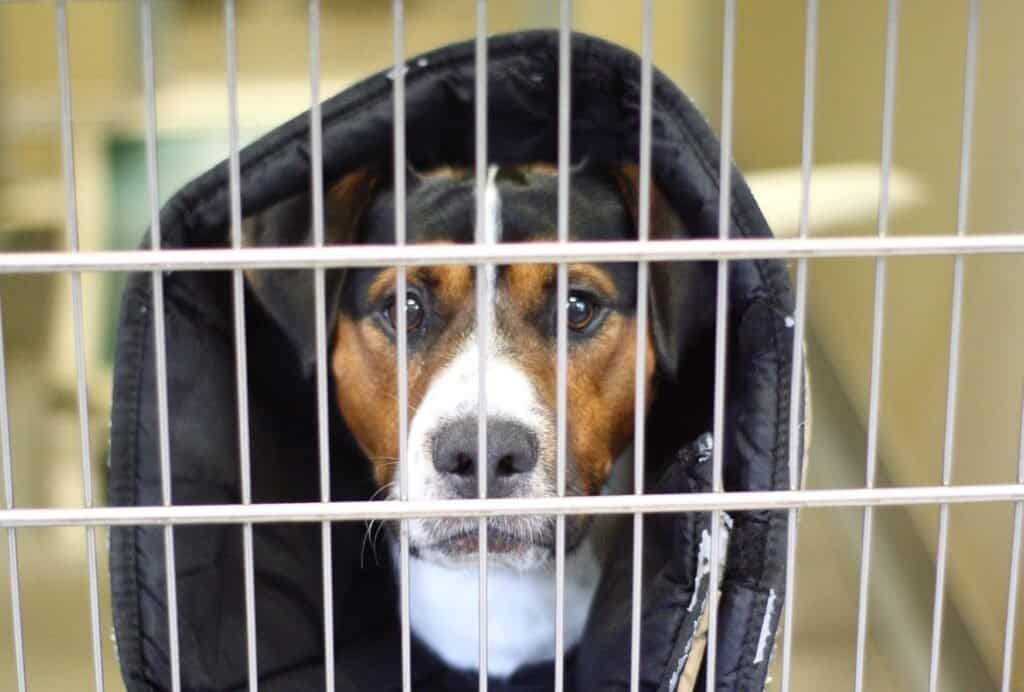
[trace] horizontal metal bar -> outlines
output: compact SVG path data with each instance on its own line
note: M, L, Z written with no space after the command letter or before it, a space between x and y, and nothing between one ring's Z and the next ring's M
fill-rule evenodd
M1015 502L1024 501L1024 483L949 487L933 486L894 488L738 492L482 499L284 503L75 508L21 509L0 509L0 528L176 524L223 524L305 522L538 515L660 513L722 510L731 512L758 509L895 506L950 503Z
M1024 253L1024 232L1004 235L947 236L750 239L706 239L694 240L553 242L452 245L434 244L397 247L393 245L220 249L172 249L123 251L0 253L0 274L59 272L176 271L206 271L240 269L278 269L393 266L415 266L449 264L718 260L822 258L998 254Z

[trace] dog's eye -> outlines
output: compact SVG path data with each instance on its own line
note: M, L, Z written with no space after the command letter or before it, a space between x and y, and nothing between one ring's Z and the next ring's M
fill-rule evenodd
M406 296L405 306L406 312L407 331L413 331L420 327L423 321L425 312L421 299L415 293L409 292ZM397 312L397 300L392 300L385 311L385 315L389 325L393 328L397 328L398 319Z
M570 329L577 331L581 331L587 328L593 321L597 313L597 308L596 301L589 295L579 292L574 291L569 294L566 308L567 310L567 324Z

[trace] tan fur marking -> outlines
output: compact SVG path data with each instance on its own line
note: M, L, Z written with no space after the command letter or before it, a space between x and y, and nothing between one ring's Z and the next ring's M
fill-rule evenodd
M448 165L440 166L422 171L415 170L410 164L409 169L411 173L419 179L442 179L463 180L471 177L472 172L469 168L452 166Z
M417 177L424 178L443 178L459 180L468 178L475 174L470 168L445 165L422 171L418 171L410 168ZM537 162L512 166L507 168L521 171L525 173L534 173L553 176L557 176L558 170L555 164L543 162Z
M439 266L410 268L407 272L407 281L412 285L418 284L429 286L437 304L433 307L443 315L450 314L461 306L467 298L472 287L472 268L465 265L443 265ZM393 291L397 278L397 269L390 267L381 271L373 280L367 290L368 299L373 302L380 300Z
M348 426L365 453L372 462L377 483L382 486L391 480L397 456L397 400L395 355L392 343L377 327L368 324L368 320L354 321L346 317L340 317L336 329L336 346L332 355L332 371L336 381L337 403Z
M554 164L543 162L536 162L538 163L524 164L517 167L524 172L529 172L546 175L557 176L558 172L557 166Z
M649 232L652 239L670 239L679 235L683 224L658 186L652 182L650 186ZM611 171L627 211L635 224L639 222L639 168L634 164L623 164Z
M508 266L503 273L503 296L515 309L520 319L533 315L542 308L547 298L548 288L554 280L555 269L553 265L536 265L524 264Z
M581 284L598 292L607 299L614 300L618 298L619 294L618 289L613 280L605 270L595 264L574 264L569 266L569 279L571 284Z
M614 320L607 320L601 333L589 340L586 346L575 350L569 364L568 416L570 421L569 436L586 493L598 492L608 477L612 464L632 439L634 432L635 377L636 367L636 323L632 318L615 316ZM654 354L653 343L648 333L645 345L646 351L645 413L652 400L652 381L654 370Z
M473 287L473 268L467 265L443 265L431 267L425 267L420 275L432 287L435 301L439 304L435 307L442 316L450 315L460 310L469 301Z
M392 291L396 281L397 271L395 268L385 268L373 280L367 290L367 295L370 301L377 301L383 298L388 292Z
M524 264L507 266L503 276L506 292L506 298L522 312L527 315L543 307L549 292L553 290L556 279L556 265ZM569 265L569 281L571 285L582 286L597 292L604 299L613 301L618 298L619 292L613 280L605 270L594 264L583 263Z
M374 191L380 183L379 177L369 169L357 169L343 177L328 188L324 197L326 225L325 230L325 239L328 244L340 244L352 242L357 228L374 197Z

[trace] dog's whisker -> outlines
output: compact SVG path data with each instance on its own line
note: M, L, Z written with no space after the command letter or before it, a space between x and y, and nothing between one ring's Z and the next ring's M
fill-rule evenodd
M364 558L367 545L370 546L375 562L379 564L379 558L376 551L376 541L380 533L379 528L376 535L373 535L374 524L378 523L382 528L383 524L380 520L372 520L367 523L360 549L360 568L365 566ZM396 482L392 481L383 485L379 488L369 497L368 501L373 501L382 494L396 487Z
M361 544L360 555L360 569L365 568L365 563L364 559L366 546L372 529L373 519L364 523L366 526Z
M381 467L386 468L395 466L399 464L397 460L393 461L381 461L376 463Z
M375 499L383 493L388 491L397 486L396 482L392 481L392 482L387 483L376 490L368 499L369 502Z
M375 564L379 565L380 563L376 548L376 543L377 535L374 528L375 524L380 525L382 520L372 520L368 523L365 536L364 537L364 544L369 547L372 556Z
M377 533L371 541L371 545L374 546L376 545L376 542L383 530L385 525L383 520L378 520L377 522L378 526Z
M377 520L378 527L377 532L370 540L370 546L374 557L375 563L379 564L379 557L377 551L377 542L384 528L385 524L384 520ZM371 523L371 532L372 530L372 521Z

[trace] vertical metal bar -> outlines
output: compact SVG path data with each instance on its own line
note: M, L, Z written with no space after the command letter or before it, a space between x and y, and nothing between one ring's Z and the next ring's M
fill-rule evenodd
M26 682L18 558L16 529L10 528L7 530L8 544L8 563L16 676L18 692L26 692ZM6 379L6 363L3 330L2 299L0 302L0 449L4 488L4 505L6 509L14 509L13 474L8 403Z
M475 68L476 234L476 243L496 242L488 233L486 195L488 166L487 153L487 0L476 0ZM487 394L486 379L491 310L493 298L489 289L488 274L497 272L495 265L478 265L476 272L477 327L479 351L478 370L479 401L478 418L478 448L477 469L479 498L485 498L487 491ZM487 691L488 592L487 565L488 560L487 519L481 517L478 521L479 564L479 691Z
M888 10L883 105L881 163L878 217L878 236L884 237L888 234L889 212L889 183L892 153L894 95L899 25L900 0L889 0ZM886 259L880 256L876 261L873 322L866 471L866 488L874 487L877 462L881 380L881 365L884 328L884 311L886 279ZM863 691L867 632L867 615L870 580L871 548L873 525L873 507L864 508L858 602L857 635L854 692Z
M571 0L561 0L559 27L559 79L558 88L559 100L558 123L558 241L564 243L569 241L570 127L571 67ZM557 492L559 497L565 496L567 444L567 378L568 341L567 328L568 266L560 262L557 269L556 318L556 455ZM556 539L555 692L563 692L564 686L565 548L565 515L556 516Z
M947 487L952 481L956 407L962 322L962 301L964 274L964 260L962 254L954 257L953 287L943 453L942 484ZM969 0L969 13L965 65L960 168L957 207L957 236L966 235L969 194L974 87L975 83L978 6L977 0ZM938 686L939 660L942 633L948 541L949 505L941 504L939 520L929 676L929 692L935 692Z
M67 241L70 252L78 252L79 242L72 123L72 110L69 68L67 14L66 2L62 0L56 5L56 23L61 112L62 158L67 216ZM88 393L84 334L83 304L80 272L70 274L74 345L76 368L76 393L79 423L79 434L84 506L93 507L91 448L89 429ZM94 527L86 527L87 562L94 686L98 692L103 690L103 675L95 531Z
M406 173L404 8L402 0L393 0L393 60L394 64L393 113L393 131L395 210L395 241L398 246L406 245ZM408 365L407 314L405 309L407 288L407 267L401 266L397 270L396 301L401 301L396 310L397 320L398 461L400 480L400 499L408 501ZM404 692L411 692L411 647L409 585L409 533L408 520L402 520L399 525L400 533L399 571L402 662L402 683Z
M325 240L322 126L320 99L320 0L309 0L308 7L310 66L310 126L312 213L313 221L313 242L316 247L323 247ZM330 502L329 432L328 413L327 369L326 298L324 269L318 266L314 271L314 322L315 326L318 463L321 502ZM321 523L321 569L324 622L323 627L325 688L326 692L334 692L335 686L333 561L330 520Z
M1024 524L1024 503L1016 501L1014 511L1014 525L1010 564L1003 652L1001 691L1008 692L1011 688L1013 656L1017 605L1020 574L1022 524ZM1018 449L1017 484L1024 484L1024 397L1022 395Z
M806 258L800 258L796 270L796 289L789 416L789 484L791 491L800 488L801 453L803 440L803 423L800 419L803 401L803 347L805 330L808 263ZM809 234L810 185L813 156L817 39L818 0L807 0L806 11L801 177L801 201L799 225L799 237L806 238ZM798 511L792 508L788 513L788 523L785 621L783 628L783 652L781 664L781 691L788 692L791 678L792 641L794 624L797 544L798 538Z
M141 7L144 70L143 74L145 105L145 134L147 181L150 215L150 242L153 251L161 248L161 233L159 209L159 180L158 176L154 53L152 31L152 0L146 0ZM165 310L163 294L163 273L155 270L151 275L153 303L153 316L158 442L162 496L162 504L169 507L172 503L172 483L170 460L165 323ZM181 691L176 575L173 524L167 524L164 529L165 572L168 620L168 636L171 664L172 691Z
M241 270L235 268L232 272L233 288L233 315L236 361L237 411L241 500L244 505L251 504L251 462L248 408L247 357L243 276ZM231 242L233 248L241 249L241 205L237 89L237 58L235 5L234 0L225 0L225 17L228 109ZM253 528L250 522L243 525L243 547L248 683L250 692L257 692L258 683L253 552Z
M731 202L732 116L733 105L736 5L735 0L726 0L724 23L723 52L722 123L719 183L719 238L724 239L729 237ZM727 261L719 259L717 273L713 435L713 492L724 492L722 477L725 420L725 386L727 353L728 277L729 266ZM715 690L717 647L717 627L720 553L721 510L711 512L711 537L706 668L706 689L710 692Z
M643 11L640 117L638 214L638 240L642 242L650 239L650 223L652 86L653 0L644 0ZM649 264L639 261L637 269L637 294L634 420L634 493L643 494L644 485L646 398L646 356L648 309ZM633 515L633 574L632 578L630 682L631 692L639 692L641 652L643 523L643 515L638 512Z

